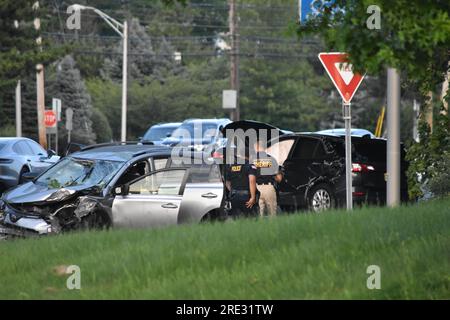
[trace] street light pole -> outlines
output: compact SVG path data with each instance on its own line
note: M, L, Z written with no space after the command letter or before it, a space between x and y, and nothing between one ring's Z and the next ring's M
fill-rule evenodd
M128 26L126 20L123 25L123 63L122 96L122 108L121 131L121 141L126 141L127 125L127 61L128 39Z
M70 6L74 11L86 10L92 10L97 14L111 27L122 37L123 41L123 64L122 87L122 104L121 127L121 141L126 141L127 125L127 62L128 40L128 26L126 20L123 24L114 19L103 12L93 7L76 4ZM122 29L122 31L119 30Z

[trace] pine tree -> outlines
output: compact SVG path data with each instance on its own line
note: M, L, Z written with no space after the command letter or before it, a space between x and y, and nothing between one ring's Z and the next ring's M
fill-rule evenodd
M38 35L33 25L33 20L36 15L43 17L47 8L45 6L40 8L39 11L33 11L32 7L35 1L25 0L2 0L0 3L0 75L0 126L14 125L14 89L18 80L28 78L35 77L35 65L38 63L46 64L56 58L60 51L53 47L44 39L43 47L46 49L42 51L38 50L36 43L36 39ZM24 131L28 129L25 122ZM24 88L28 85L23 81ZM36 97L36 92L34 89L34 97ZM24 120L27 120L26 115L24 115ZM35 128L36 123L32 124Z
M128 76L130 81L136 81L140 84L149 83L156 80L163 83L168 76L181 73L184 68L175 62L174 57L174 48L163 38L160 44L155 48L152 39L148 34L144 26L142 26L137 18L132 18L129 27L129 41L128 50L134 54L128 56ZM109 79L118 82L122 82L122 67L123 39L113 49L113 57L109 57L105 59L101 74L104 79Z
M93 131L91 118L92 114L92 105L90 96L81 77L80 72L76 67L75 60L71 55L67 55L57 64L55 81L53 86L48 89L50 96L61 99L62 103L62 120L59 131L59 140L62 151L67 142L67 132L64 127L65 123L65 110L70 107L74 110L73 119L73 129L71 135L71 141L76 143L87 144L95 143L96 137Z

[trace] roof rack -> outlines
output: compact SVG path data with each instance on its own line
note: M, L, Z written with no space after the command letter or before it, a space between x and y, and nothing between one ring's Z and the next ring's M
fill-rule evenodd
M150 142L132 141L122 141L124 142L119 142L103 143L91 145L81 148L80 152L81 151L85 151L101 147L113 146L128 145L154 145L154 143L149 141Z

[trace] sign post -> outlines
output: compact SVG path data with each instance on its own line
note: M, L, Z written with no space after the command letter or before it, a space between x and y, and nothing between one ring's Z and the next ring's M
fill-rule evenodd
M364 76L357 73L353 73L352 69L352 65L348 63L348 54L344 53L320 53L318 56L336 88L339 92L342 98L342 107L343 119L345 123L345 140L346 172L346 204L347 210L351 210L353 206L352 191L353 193L352 180L352 163L351 130L351 101L356 91L363 80Z
M60 154L58 152L58 124L61 120L61 100L59 99L53 98L52 101L52 109L56 116L56 120L55 147L56 154Z
M71 140L71 132L73 128L73 109L71 108L67 108L66 111L66 128L68 132L68 144L70 144Z

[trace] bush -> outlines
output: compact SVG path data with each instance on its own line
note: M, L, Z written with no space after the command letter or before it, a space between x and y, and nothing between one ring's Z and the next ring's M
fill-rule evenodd
M93 108L93 110L91 118L93 125L93 130L96 135L96 143L110 142L112 139L112 130L108 121L108 119L104 114L103 112L96 108Z
M441 161L437 162L432 171L432 176L428 184L429 189L432 194L439 197L449 195L450 193L450 153L447 152Z
M16 135L16 129L14 125L5 125L0 127L0 137L15 137Z
M431 131L423 116L419 122L419 130L420 142L412 144L408 149L406 157L410 164L407 171L409 196L412 199L426 198L445 194L449 192L449 167L450 162L448 158L450 153L450 119L448 114L444 112L442 105L440 105L439 114L434 117L434 122L433 131Z

